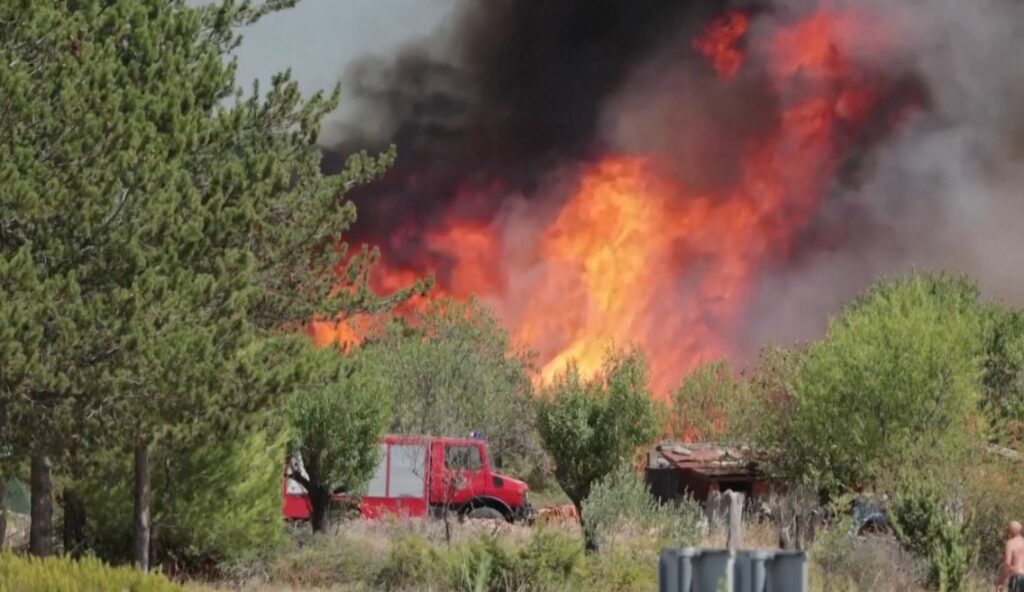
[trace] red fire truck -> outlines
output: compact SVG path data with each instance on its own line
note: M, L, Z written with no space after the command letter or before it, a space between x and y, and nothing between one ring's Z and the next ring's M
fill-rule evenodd
M373 519L388 515L424 517L450 511L469 518L503 519L508 521L529 520L532 516L527 484L494 471L485 441L479 438L388 436L379 443L380 460L363 496L358 500L361 517ZM311 514L311 505L305 489L294 480L286 476L283 486L283 515L290 520L308 520ZM336 503L346 503L351 499L345 492L338 492L331 499Z

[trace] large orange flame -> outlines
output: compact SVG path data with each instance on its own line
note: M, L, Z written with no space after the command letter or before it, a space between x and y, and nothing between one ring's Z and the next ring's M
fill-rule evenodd
M445 227L426 236L427 247L453 262L438 293L461 298L474 292L493 304L506 320L513 335L539 353L545 380L575 359L584 374L597 370L609 345L639 344L650 358L654 390L665 393L699 362L731 353L731 342L760 270L771 259L785 256L814 214L834 177L848 131L861 125L880 99L879 87L866 70L857 67L840 49L851 36L864 35L869 25L852 14L822 11L794 24L778 28L769 38L744 40L749 28L749 16L737 11L717 21L692 45L714 65L723 85L736 84L746 58L741 41L766 62L765 71L781 106L773 127L752 139L737 156L740 172L732 187L709 194L693 193L683 180L662 174L644 156L612 154L584 169L571 196L530 244L503 226L463 222L453 216ZM383 267L377 280L384 289L408 282L408 271Z

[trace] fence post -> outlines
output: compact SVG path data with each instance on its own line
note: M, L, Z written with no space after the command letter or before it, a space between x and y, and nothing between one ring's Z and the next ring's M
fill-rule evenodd
M728 501L728 530L727 547L730 551L734 552L742 547L742 519L744 500L744 494L730 490L726 492L725 496Z

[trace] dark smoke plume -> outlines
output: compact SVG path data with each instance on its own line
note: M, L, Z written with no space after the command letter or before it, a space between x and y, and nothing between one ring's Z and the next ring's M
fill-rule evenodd
M344 140L326 149L326 167L336 169L351 150L397 144L400 160L385 180L354 195L361 215L356 237L380 244L393 264L401 264L403 258L424 255L418 232L451 213L452 201L467 193L463 188L485 189L499 182L502 192L530 195L548 172L562 165L587 159L605 150L599 134L603 105L618 92L638 64L671 39L691 39L713 17L729 6L720 0L693 2L674 0L491 0L464 2L456 22L439 37L410 46L393 58L368 57L351 66L342 82L357 114L339 134ZM501 199L459 202L459 217L489 221L501 207ZM399 249L381 241L404 229L406 241ZM698 56L687 51L683 58L698 61Z
M354 194L361 215L353 239L381 246L389 265L438 274L442 286L447 262L424 243L425 233L450 217L486 222L496 219L512 196L548 203L551 174L615 150L648 154L661 167L699 191L733 182L739 145L773 123L778 107L754 63L737 80L744 92L722 91L713 84L714 72L689 44L714 18L735 7L755 11L750 38L824 4L813 0L777 0L757 3L708 0L465 0L454 22L434 38L407 47L393 57L368 57L351 66L342 80L352 114L333 137L342 138L326 149L325 167L336 170L352 150L397 144L400 159L387 178ZM829 6L879 12L883 23L906 23L891 54L871 67L892 84L875 124L860 129L814 221L801 234L794 250L761 271L743 328L733 331L737 349L750 351L767 342L810 338L821 331L827 315L881 274L905 272L913 266L970 272L989 293L1024 303L1024 278L1015 257L1024 247L1019 221L1024 214L1024 111L1024 67L1018 41L1024 34L1024 4L1010 0L903 0L831 0ZM896 131L887 122L910 103L919 111L913 123ZM842 48L856 58L873 55L870 39Z

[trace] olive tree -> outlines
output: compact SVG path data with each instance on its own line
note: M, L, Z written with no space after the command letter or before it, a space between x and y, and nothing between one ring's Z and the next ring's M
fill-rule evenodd
M537 423L544 448L554 460L556 479L582 517L582 503L589 495L594 484L631 459L639 446L650 443L657 435L664 411L654 402L649 389L648 370L642 353L635 349L624 352L609 352L599 374L589 379L582 377L576 365L571 365L541 392L537 405ZM595 550L598 544L590 529L584 528L588 549Z
M445 435L466 435L474 431L483 431L495 459L512 464L516 470L527 470L540 464L541 452L532 411L533 388L530 380L531 356L512 346L508 334L500 325L492 312L475 300L463 303L447 300L433 302L423 311L389 327L385 334L367 346L387 368L387 389L394 403L391 430L397 433Z
M294 394L287 406L293 437L289 476L307 490L311 505L311 525L314 533L326 530L332 492L340 487L354 493L369 480L380 459L378 441L390 419L390 398L385 388L382 369L366 352L358 351L345 357L334 348L307 352L312 380Z

